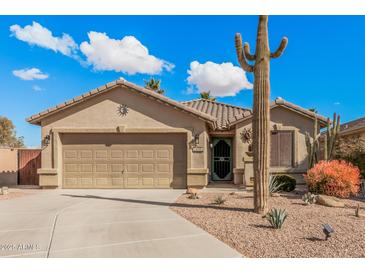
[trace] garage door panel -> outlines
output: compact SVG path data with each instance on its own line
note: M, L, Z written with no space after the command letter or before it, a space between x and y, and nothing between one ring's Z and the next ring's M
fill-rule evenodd
M153 175L154 169L155 171L154 164L152 163L150 164L143 164L139 165L141 166L141 169L140 169L142 173L152 173Z
M80 172L91 172L92 174L93 170L93 164L89 163L91 164L80 164Z
M139 177L137 176L128 176L127 174L126 178L125 187L132 187L134 188L139 186Z
M169 163L161 163L163 164L158 164L154 165L156 166L156 172L161 173L171 173L172 171L172 165Z
M119 160L123 159L123 151L119 149L117 150L111 150L111 158L112 160L116 160L120 159Z
M82 176L79 180L80 185L83 187L92 187L94 186L93 182L93 178L92 173L91 175L87 176L89 175Z
M146 160L153 160L154 158L154 150L142 150L140 153L140 155L141 159Z
M80 168L79 164L75 164L71 163L69 164L65 164L65 167L64 168L66 172L79 172L79 166Z
M138 159L138 150L127 150L126 153L125 159Z
M156 134L65 134L61 138L63 145L63 183L64 187L75 188L159 188L182 187L186 187L186 137L182 134L172 134L170 135ZM84 144L72 143L76 141L81 141L85 142ZM98 139L101 143L89 143L97 141Z
M155 175L151 174L148 176L149 175L145 176L142 176L141 181L143 186L153 187L154 185L154 178L153 176Z
M108 158L108 151L106 150L95 150L95 153L94 160L107 160Z
M76 150L68 150L64 152L64 159L71 159L76 160L78 157L77 158L78 154Z
M111 164L111 172L123 172L124 170L124 165L122 164Z
M91 150L81 150L80 152L79 150L80 159L85 160L92 160L93 158L93 151Z

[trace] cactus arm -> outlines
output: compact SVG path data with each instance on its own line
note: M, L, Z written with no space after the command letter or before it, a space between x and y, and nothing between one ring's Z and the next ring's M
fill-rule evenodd
M254 61L256 59L256 55L255 54L251 54L250 51L250 47L248 43L246 43L248 42L244 43L244 48L243 46L244 51L244 55L247 60Z
M327 161L329 157L328 157L329 155L328 154L327 139L327 135L325 135L324 138L324 160Z
M336 141L338 136L338 134L340 127L340 116L338 115L334 115L334 122L332 132L332 144L330 154L329 154L331 157L332 159L332 155L336 145Z
M280 57L283 53L288 43L288 39L287 37L283 37L280 44L278 48L275 52L270 54L271 59L272 58L276 58Z
M308 159L308 168L311 168L312 167L313 151L313 144L311 143L311 139L309 134L307 131L305 134L305 140L307 149Z
M241 35L240 33L236 33L235 38L236 51L238 60L241 66L245 71L249 72L253 72L254 68L254 67L248 64L244 55L242 44L242 40Z

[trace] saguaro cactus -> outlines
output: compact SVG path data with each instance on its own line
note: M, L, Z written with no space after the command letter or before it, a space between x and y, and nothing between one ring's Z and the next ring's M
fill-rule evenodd
M279 48L273 53L270 52L268 38L268 16L259 16L256 44L256 50L255 54L251 54L249 44L245 43L243 47L241 36L238 32L235 37L236 50L239 63L245 71L254 73L254 87L253 110L253 119L252 123L253 133L253 156L254 178L254 209L256 213L262 214L267 212L268 187L270 162L270 59L280 57L287 45L288 39L284 37L281 42ZM247 61L256 61L251 66Z
M326 133L324 137L324 160L331 160L333 156L333 151L335 147L339 130L340 130L340 116L335 113L333 115L333 121L331 122L329 118L327 121L327 129Z
M318 155L320 148L320 142L319 140L321 135L318 129L318 120L316 115L315 117L313 133L313 138L311 138L311 134L307 132L305 134L305 138L307 150L308 158L308 169L312 168L318 161L319 155Z

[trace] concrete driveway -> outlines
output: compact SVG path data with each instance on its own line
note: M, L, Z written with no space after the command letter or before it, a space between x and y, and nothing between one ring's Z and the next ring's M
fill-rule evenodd
M0 201L0 257L194 257L241 257L240 254L215 238L178 215L169 209L169 205L181 194L183 190L40 190L39 193L9 200Z

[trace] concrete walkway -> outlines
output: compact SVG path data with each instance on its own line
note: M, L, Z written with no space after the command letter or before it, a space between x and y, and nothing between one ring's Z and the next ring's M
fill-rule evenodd
M183 190L39 190L39 193L9 200L0 200L0 257L164 257L241 257L240 254L215 238L178 215L169 209L169 205L181 194Z

